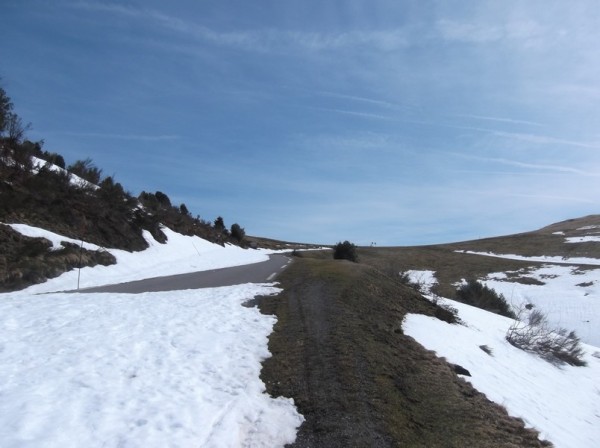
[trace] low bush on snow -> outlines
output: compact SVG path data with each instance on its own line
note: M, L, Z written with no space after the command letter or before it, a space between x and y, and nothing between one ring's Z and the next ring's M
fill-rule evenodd
M574 331L569 332L562 328L554 328L550 327L546 315L538 310L527 310L523 309L519 311L518 318L512 326L507 331L506 338L510 344L520 349L535 353L552 362L560 364L565 363L575 366L585 366L586 362L583 359L584 352L580 344L580 340L576 335Z
M456 294L456 300L488 311L508 317L513 318L517 317L506 300L503 295L497 293L492 289L484 285L477 280L471 279L459 287Z

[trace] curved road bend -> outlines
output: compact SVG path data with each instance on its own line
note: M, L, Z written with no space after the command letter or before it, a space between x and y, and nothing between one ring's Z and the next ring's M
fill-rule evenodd
M119 293L130 293L135 294L139 293L193 289L226 286L248 283L257 283L272 282L276 277L292 260L288 256L281 254L274 254L269 256L269 260L262 262L226 268L167 276L150 278L142 280L82 289L78 292Z

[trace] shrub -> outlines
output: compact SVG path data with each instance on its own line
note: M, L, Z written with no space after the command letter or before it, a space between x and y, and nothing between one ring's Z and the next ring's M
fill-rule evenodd
M164 207L168 208L172 206L171 203L170 198L164 193L158 190L155 194L156 200Z
M96 185L100 183L102 170L95 166L92 159L88 158L84 160L78 160L72 164L67 167L68 171L91 183Z
M60 154L52 152L44 151L40 158L61 168L65 169L65 163L64 158Z
M245 231L239 224L235 223L231 226L230 234L231 232L231 237L235 239L239 242L240 242L244 239L245 235Z
M517 317L506 301L503 295L496 293L493 289L489 288L473 278L458 288L456 295L456 299L461 302L484 309L491 312L515 319Z
M220 216L219 216L215 219L214 224L214 229L220 232L222 232L225 230L225 226L223 218Z
M538 310L527 311L527 317L523 320L517 319L507 331L506 338L510 344L523 350L539 354L545 359L557 363L565 363L576 366L585 366L586 362L583 359L584 352L580 344L580 340L576 335L574 331L568 332L563 328L554 328L550 327L545 314ZM519 318L523 318L526 311L523 308L519 313Z
M346 241L337 243L334 247L334 251L333 256L334 259L344 259L349 260L356 263L358 259L356 251L356 246L348 241Z

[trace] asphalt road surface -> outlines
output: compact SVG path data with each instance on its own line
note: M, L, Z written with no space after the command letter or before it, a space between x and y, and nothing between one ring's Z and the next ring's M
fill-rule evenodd
M152 278L136 281L90 288L80 290L80 292L125 293L138 294L136 293L167 291L226 286L249 283L259 283L272 282L276 277L292 260L288 256L280 254L272 254L268 261L239 266L191 273Z

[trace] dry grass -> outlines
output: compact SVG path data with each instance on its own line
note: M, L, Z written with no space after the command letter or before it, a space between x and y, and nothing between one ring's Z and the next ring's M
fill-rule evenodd
M485 447L548 446L538 440L536 432L525 428L520 420L509 417L504 409L490 401L457 376L447 363L402 333L401 325L404 315L409 312L451 318L447 311L442 310L393 278L367 265L331 260L331 253L310 253L299 259L279 277L285 291L279 296L260 299L262 312L276 314L278 320L268 346L273 356L264 363L262 377L271 395L292 397L306 420L299 433L295 447L348 447L359 446L382 447Z
M435 290L439 295L451 298L455 297L456 283L466 278L482 278L491 273L513 271L509 274L510 280L530 284L540 282L523 276L532 267L541 265L542 263L512 260L461 253L456 251L472 251L497 254L513 254L525 256L555 256L567 258L576 257L589 257L600 258L600 244L595 242L579 243L565 243L565 236L584 236L600 231L600 229L576 230L591 226L600 226L600 214L552 225L534 232L508 236L441 245L406 247L382 247L360 248L358 254L361 263L368 264L391 276L395 276L407 270L434 270L439 283ZM597 266L579 265L581 270L597 268ZM560 231L565 235L553 234ZM505 298L510 302L510 297Z

